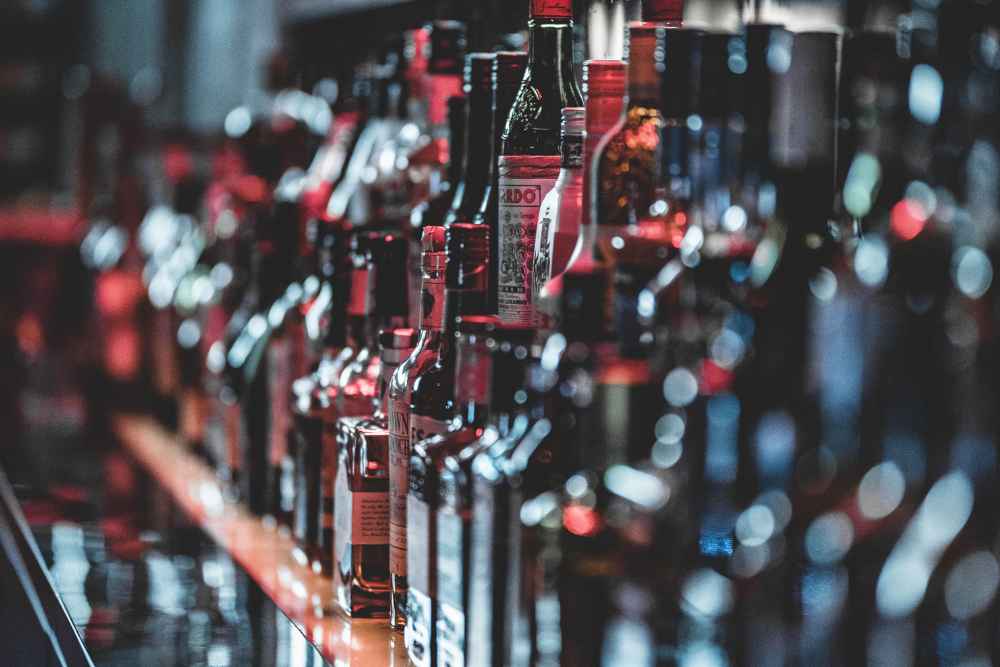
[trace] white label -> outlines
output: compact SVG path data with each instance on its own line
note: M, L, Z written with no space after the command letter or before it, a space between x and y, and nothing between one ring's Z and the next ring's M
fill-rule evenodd
M462 611L448 604L441 604L439 608L439 617L437 621L437 645L438 667L465 667L466 663L465 656L465 616Z
M432 604L430 599L426 594L411 587L407 594L407 621L404 633L404 640L411 663L417 667L429 667L432 663L431 631L432 615Z
M541 290L551 277L552 255L554 248L554 239L559 202L559 191L553 189L545 198L540 209L533 259L532 280L532 303L538 303Z
M337 472L335 507L335 535L338 555L349 545L387 545L389 538L389 497L387 491L367 492L351 491L344 465Z
M535 326L535 311L531 300L533 260L536 230L538 224L540 208L544 199L555 184L555 178L522 179L501 177L499 181L499 250L498 285L498 314L504 325Z
M429 593L429 542L430 532L428 504L411 495L407 498L407 551L406 556L410 590L421 590Z
M334 529L335 551L334 556L337 563L350 563L351 555L348 547L351 541L351 530L352 524L348 498L349 492L347 477L346 466L339 465L336 475L334 505Z
M407 573L406 560L407 538L406 533L407 517L406 508L407 498L410 448L409 429L409 396L393 399L389 402L388 421L390 435L389 439L390 511L390 572L404 577Z

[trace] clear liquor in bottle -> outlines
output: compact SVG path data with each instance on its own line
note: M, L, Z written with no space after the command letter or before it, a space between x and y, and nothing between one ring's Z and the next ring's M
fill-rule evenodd
M416 379L434 365L440 353L441 337L444 329L445 231L442 226L424 227L422 234L421 323L419 338L412 353L393 374L389 388L388 413L390 448L390 573L392 589L390 612L390 624L397 629L405 628L407 591L406 551L407 527L406 510L410 453L410 406L412 389Z
M499 162L499 223L497 244L498 250L498 316L505 325L535 326L536 314L531 298L534 243L540 206L545 197L554 186L559 174L559 129L563 107L583 107L583 99L573 71L572 52L573 19L570 4L562 0L532 0L529 22L529 63L505 126Z
M456 416L455 378L456 356L456 336L461 318L485 315L489 256L488 229L481 225L455 223L446 232L446 260L445 322L439 355L433 366L416 380L412 391L410 421L411 454L407 506L407 544L408 610L405 638L411 661L432 665L436 655L435 639L436 561L436 513L440 467L446 455L458 453L435 446L431 436L446 434Z

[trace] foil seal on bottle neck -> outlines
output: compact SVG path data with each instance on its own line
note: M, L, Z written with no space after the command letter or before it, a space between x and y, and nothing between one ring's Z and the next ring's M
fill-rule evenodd
M615 96L620 97L624 96L626 85L626 65L624 61L614 60L594 59L585 62L583 72L583 86L585 98Z
M572 0L531 0L529 20L572 20L573 16L572 4Z

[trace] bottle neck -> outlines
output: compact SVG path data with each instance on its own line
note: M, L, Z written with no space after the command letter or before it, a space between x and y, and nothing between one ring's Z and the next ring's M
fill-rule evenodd
M564 74L570 78L574 76L572 71L573 55L573 21L569 19L534 19L529 22L529 54L528 67L532 78L540 74L547 73L557 76Z
M469 110L465 141L464 172L464 180L459 191L455 195L461 217L467 220L471 220L483 198L484 194L491 179L493 169L492 112L490 95L480 91L471 95L469 99Z
M634 23L629 26L628 35L628 107L657 107L660 97L660 84L656 64L657 32L659 25L648 23Z
M442 331L444 324L445 288L445 268L446 254L442 252L425 252L422 257L421 306L421 329L427 331Z
M584 138L583 134L564 134L561 143L561 168L565 171L582 172L584 164Z

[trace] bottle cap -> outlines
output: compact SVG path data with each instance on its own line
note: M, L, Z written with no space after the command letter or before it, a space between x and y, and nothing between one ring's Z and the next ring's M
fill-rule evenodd
M422 252L445 252L445 228L442 226L429 226L422 229L421 242Z
M497 58L495 53L471 53L466 56L464 72L464 84L463 89L466 95L479 97L484 96L488 99L492 89L492 85L494 62Z
M430 32L430 54L428 66L428 72L432 74L446 74L461 75L463 65L466 42L466 29L463 23L456 21L435 21L429 26Z
M584 93L587 98L594 96L613 96L624 97L626 84L626 62L619 60L589 60L584 63L583 78Z
M572 0L531 0L530 9L530 20L547 19L565 20L573 18L572 5Z
M658 28L657 35L656 64L660 80L660 94L661 112L665 118L685 118L694 111L693 104L698 92L698 66L703 35L702 31L688 28L674 29Z
M378 338L379 344L382 350L403 350L407 349L411 350L415 345L417 338L417 331L411 328L395 328L393 329L384 329L380 330Z
M648 22L679 22L683 20L684 6L683 0L643 0L642 5L642 20Z

